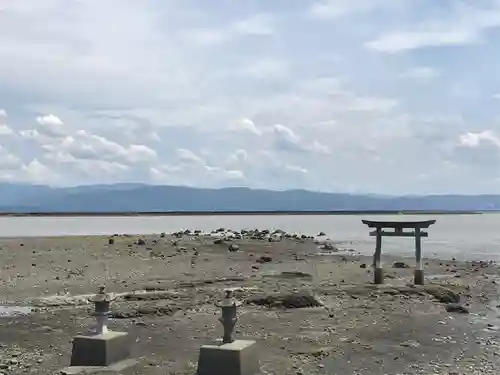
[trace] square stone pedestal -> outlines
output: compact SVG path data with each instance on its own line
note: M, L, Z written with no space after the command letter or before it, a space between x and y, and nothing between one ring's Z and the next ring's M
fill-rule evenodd
M74 337L71 357L70 366L62 371L63 373L74 374L83 372L87 373L97 371L107 370L114 371L120 371L125 368L133 365L137 362L130 358L130 349L131 345L128 333L109 331L107 333L96 335L82 335Z
M254 375L260 373L260 367L258 357L256 341L248 340L236 340L232 343L217 345L203 345L200 350L198 365L197 375Z

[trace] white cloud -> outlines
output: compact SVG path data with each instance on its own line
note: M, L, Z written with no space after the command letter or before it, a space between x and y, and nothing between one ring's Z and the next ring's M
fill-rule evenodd
M307 174L308 173L307 169L304 168L299 166L293 165L286 165L285 168L290 171L299 173L303 174Z
M7 113L4 109L0 109L0 136L9 136L14 134L14 132L6 123L2 123L2 121L6 121L7 117Z
M87 159L100 160L130 164L154 161L158 156L155 150L143 145L132 145L125 146L109 140L101 136L91 134L84 130L79 130L73 135L67 136L60 141L52 143L43 144L42 148L47 151L52 152L65 152L73 157L77 159Z
M411 30L389 32L383 34L367 43L367 47L382 52L393 53L429 47L450 46L457 46L477 43L483 40L485 31L500 27L500 3L496 0L484 2L490 6L482 7L480 3L475 7L464 2L456 2L446 17L438 19L426 20L418 24Z
M23 167L23 172L25 176L26 181L33 183L42 183L49 184L53 183L58 180L60 176L50 168L43 164L35 158L29 163Z
M464 134L459 137L460 145L467 147L478 147L485 143L491 144L499 148L500 148L500 136L495 134L492 130L486 130L478 133L469 132Z
M218 179L221 179L225 181L228 180L246 180L245 176L243 172L239 170L233 170L235 169L229 170L223 168L217 167L215 167L205 166L205 170L211 175Z
M249 158L248 152L244 149L238 149L227 157L225 164L230 166L233 165L238 165L247 162Z
M327 18L325 19L335 18L348 15L352 13L363 12L369 11L381 6L390 4L393 5L395 1L379 0L352 0L348 1L342 0L316 0L309 10L311 15L318 18Z
M13 135L14 133L14 131L8 126L4 124L0 124L0 136Z
M16 156L11 153L3 147L0 144L0 170L4 172L7 171L14 171L21 167L23 164L22 160Z
M251 35L270 35L274 34L273 22L272 17L268 14L258 14L245 19L241 20L234 23L232 27L235 31L242 34Z
M63 124L63 122L56 116L52 114L48 114L50 115L41 116L37 117L37 121L40 125L53 126L62 126Z
M288 149L294 149L299 147L300 142L300 138L295 134L293 130L287 127L279 124L273 126L273 130L276 137L277 141L281 147Z
M500 133L490 130L485 130L478 132L468 132L459 136L457 144L453 147L451 155L455 162L472 166L476 171L481 170L485 171L487 173L497 173L498 169L498 163L500 163Z
M279 150L295 152L309 152L315 154L320 154L329 155L330 151L329 147L324 145L317 140L315 140L311 143L305 141L290 129L282 125L278 124L273 127L275 140L273 145Z
M425 66L418 66L420 67L416 67L409 69L401 74L401 77L404 78L419 80L425 80L425 81L439 77L440 73L437 69L431 67Z
M394 53L398 52L426 47L447 46L457 46L474 42L478 39L476 34L472 34L466 30L457 30L455 31L448 31L434 32L430 31L414 32L403 32L384 35L374 40L367 43L367 46L372 49L382 52Z
M177 156L178 158L182 163L191 164L205 165L205 161L200 157L190 150L184 149L178 149L177 152Z
M280 79L284 79L288 77L290 73L290 69L289 65L286 61L269 59L263 59L256 61L252 62L245 66L237 73L254 78L261 79L266 79L273 80L278 78Z
M0 180L5 181L38 184L57 185L58 181L60 180L61 176L35 158L27 164L23 164L19 159L12 155L11 158L4 159L0 164Z
M309 148L313 153L321 154L325 155L329 155L331 153L329 147L321 143L318 140L314 140L312 144Z
M247 118L243 118L231 123L230 122L229 128L230 130L235 131L243 131L252 133L258 136L262 135L262 131L261 130L257 128L253 121Z
M59 137L65 135L67 130L64 125L61 119L56 116L52 114L43 116L39 116L36 120L39 126L36 130L43 135L50 137Z
M183 34L183 36L187 41L202 45L211 45L220 44L232 40L241 36L270 36L274 34L273 20L271 16L267 14L256 14L251 16L231 22L224 27L216 28L200 28L191 30Z

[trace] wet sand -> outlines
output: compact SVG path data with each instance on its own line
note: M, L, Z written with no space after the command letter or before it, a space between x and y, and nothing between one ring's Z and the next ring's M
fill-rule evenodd
M237 337L258 340L262 371L271 374L464 374L493 373L500 357L497 322L498 267L488 262L463 262L425 259L426 283L424 287L412 286L413 259L383 257L387 283L382 286L372 285L371 258L359 255L352 251L337 251L343 244L334 244L332 248L323 249L310 238L276 235L270 240L266 232L224 235L160 234L145 236L125 235L109 236L4 239L0 241L0 298L4 305L30 306L35 310L31 314L0 318L0 374L54 374L69 364L72 336L92 330L94 323L85 295L94 293L99 285L105 284L108 291L117 293L118 299L114 302L111 329L128 331L134 339L133 354L140 363L123 374L195 374L199 346L221 337L222 328L217 319L220 312L213 304L227 287L236 288L236 297L245 303L239 310ZM458 306L468 310L470 314L447 311ZM394 262L403 262L411 268L393 268ZM229 238L220 241L213 236Z

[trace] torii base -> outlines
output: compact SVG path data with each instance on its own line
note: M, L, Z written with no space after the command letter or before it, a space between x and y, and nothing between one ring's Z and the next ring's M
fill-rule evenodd
M254 375L260 373L260 367L258 357L256 341L248 340L236 340L232 343L217 345L203 345L200 350L197 373L197 375Z
M61 372L68 374L75 374L83 372L107 371L119 371L136 364L136 361L130 358L130 351L131 345L128 333L109 331L107 333L95 335L80 335L74 337L71 357L70 366Z
M384 275L383 268L375 268L374 271L374 284L384 284Z
M424 275L424 271L422 270L417 270L414 270L414 284L417 285L423 285L425 284Z

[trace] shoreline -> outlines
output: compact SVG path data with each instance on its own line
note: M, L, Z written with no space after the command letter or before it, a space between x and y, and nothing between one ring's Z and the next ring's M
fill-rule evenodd
M280 215L307 216L326 215L345 216L368 215L466 215L477 215L487 213L496 213L499 211L475 211L447 210L406 210L402 211L394 210L345 210L311 211L299 211L277 210L275 211L176 211L154 212L150 211L140 212L47 212L0 212L0 217L73 217L84 216L103 217L107 216L114 217L145 216L271 216Z

